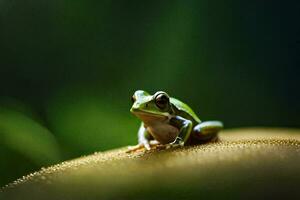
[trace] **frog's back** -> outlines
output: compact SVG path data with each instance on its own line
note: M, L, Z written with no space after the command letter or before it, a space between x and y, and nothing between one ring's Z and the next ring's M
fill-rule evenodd
M197 123L200 123L201 121L191 108L186 104L179 100L175 98L172 98L171 96L170 101L171 103L179 113L181 115L184 117L188 117L191 120Z

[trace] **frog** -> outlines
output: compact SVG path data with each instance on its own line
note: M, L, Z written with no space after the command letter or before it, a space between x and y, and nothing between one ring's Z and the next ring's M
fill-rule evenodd
M175 98L171 97L164 91L157 91L152 95L143 90L136 90L131 98L132 106L130 112L142 121L141 122L137 135L138 135L138 144L134 146L129 146L127 152L131 152L143 148L147 151L154 149L159 146L168 149L174 147L179 147L191 145L203 144L209 142L218 141L218 134L223 128L223 123L220 121L201 121L192 109L185 103Z

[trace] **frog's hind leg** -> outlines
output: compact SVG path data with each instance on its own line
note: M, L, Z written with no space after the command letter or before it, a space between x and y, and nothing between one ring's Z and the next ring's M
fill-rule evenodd
M211 141L215 141L218 139L218 135L217 135L220 130L223 129L223 123L219 121L205 121L207 122L202 122L197 125L193 128L193 140L197 140L192 142L193 143L203 143Z

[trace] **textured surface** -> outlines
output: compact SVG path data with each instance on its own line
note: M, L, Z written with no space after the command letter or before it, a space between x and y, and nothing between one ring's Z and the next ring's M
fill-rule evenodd
M145 154L142 150L134 153L125 153L126 148L117 149L72 160L39 171L16 181L4 189L1 197L5 199L114 199L148 199L171 198L175 199L218 198L262 198L285 197L295 198L300 196L297 191L300 181L300 131L285 129L238 129L225 131L220 134L220 142L178 149L160 150L154 150Z

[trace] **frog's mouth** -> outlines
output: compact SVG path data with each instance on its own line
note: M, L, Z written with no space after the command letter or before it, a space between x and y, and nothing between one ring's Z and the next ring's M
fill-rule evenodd
M139 118L143 121L159 120L163 120L167 118L168 118L169 114L170 113L164 113L158 114L153 112L149 112L138 110L131 109L130 111Z

